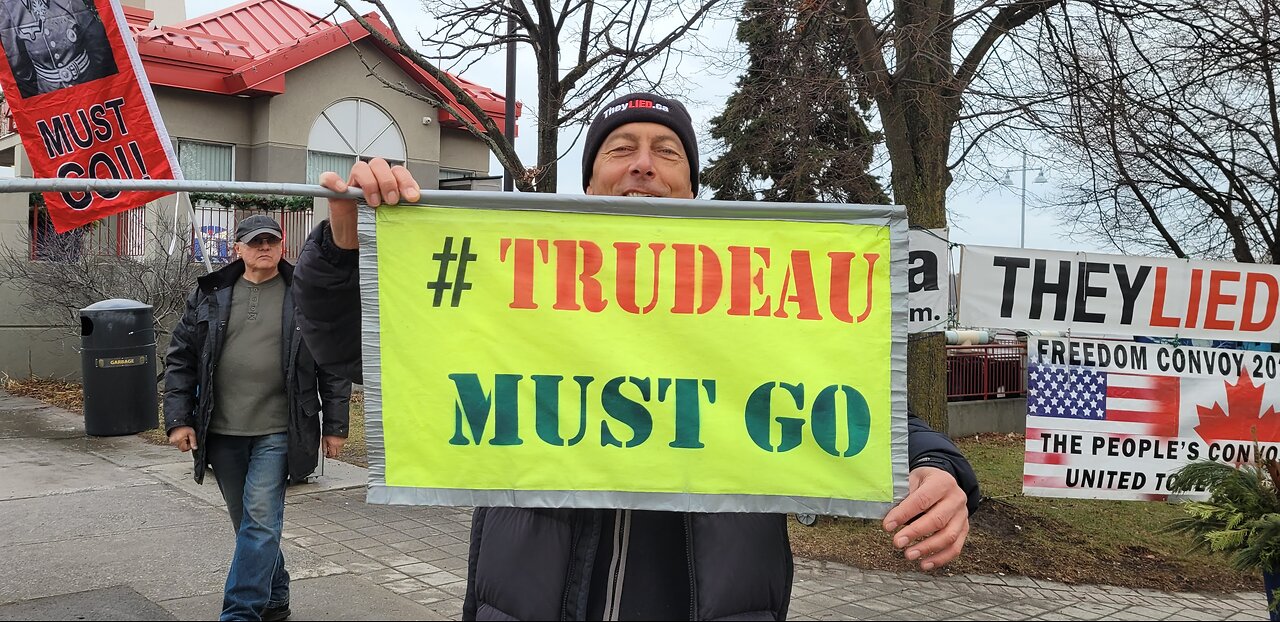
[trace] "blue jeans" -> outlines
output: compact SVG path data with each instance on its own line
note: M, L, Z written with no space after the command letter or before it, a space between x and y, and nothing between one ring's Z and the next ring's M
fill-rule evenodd
M208 462L212 467L236 533L236 546L226 582L221 620L260 620L265 608L287 605L289 601L289 578L280 548L287 480L287 433L242 437L210 434L206 440Z

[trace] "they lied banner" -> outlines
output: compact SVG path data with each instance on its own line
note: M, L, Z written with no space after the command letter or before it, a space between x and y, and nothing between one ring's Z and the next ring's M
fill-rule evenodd
M969 246L963 248L958 320L962 325L995 328L1032 329L1099 334L1217 339L1280 343L1280 266L1021 249Z

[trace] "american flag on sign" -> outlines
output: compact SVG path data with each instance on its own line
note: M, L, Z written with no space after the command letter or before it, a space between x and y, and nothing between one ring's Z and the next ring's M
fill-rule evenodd
M1103 371L1087 367L1071 367L1031 362L1028 367L1027 399L1029 416L1094 421L1135 423L1147 426L1146 433L1155 436L1178 437L1180 379L1175 376L1138 375Z

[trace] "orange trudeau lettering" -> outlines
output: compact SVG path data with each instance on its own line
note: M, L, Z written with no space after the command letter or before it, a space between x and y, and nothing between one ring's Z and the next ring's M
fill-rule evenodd
M732 246L728 247L731 255L730 300L729 315L744 316L751 314L764 317L770 315L771 298L766 295L762 304L752 312L750 311L753 293L764 293L764 269L769 266L770 249L759 247ZM762 258L763 266L752 273L752 253Z
M777 308L773 315L779 318L787 318L788 314L785 308L788 303L795 303L798 307L797 319L816 320L823 319L819 313L809 251L796 250L791 253L791 262L785 274ZM794 279L795 294L789 294L789 290Z
M855 319L852 314L852 309L850 305L850 293L852 286L852 265L857 253L851 252L828 252L831 262L831 311L834 317L846 323L859 323L866 320L873 308L874 283L872 277L875 264L880 254L870 253L863 254L868 267L867 272L864 311Z
M722 291L723 279L720 261L714 250L705 245L673 244L676 259L675 272L675 289L672 313L681 314L693 314L699 292L698 285L700 275L702 301L695 311L699 315L708 313L718 302ZM702 261L700 274L696 264L700 254Z
M1206 314L1204 329L1229 330L1235 330L1234 319L1222 320L1217 317L1219 307L1233 307L1239 297L1221 292L1221 286L1223 282L1238 282L1242 275L1238 272L1231 272L1212 270L1210 274L1209 292L1207 301Z
M1165 267L1157 267L1155 270L1156 274L1155 278L1154 297L1151 311L1150 324L1153 326L1176 328L1179 324L1178 318L1174 317L1167 317L1163 315L1163 310L1165 306L1167 274L1169 270Z
M866 303L864 311L856 320L858 323L865 321L870 314L872 309L874 286L874 281L872 277L875 264L879 257L879 254L869 253L864 253L864 257L867 262L866 295Z
M1280 294L1280 284L1274 276L1264 273L1249 273L1246 277L1245 292L1240 330L1254 332L1263 331L1270 327L1276 317L1278 298ZM1265 286L1268 291L1262 305L1264 310L1263 318L1255 322L1252 318L1252 312L1257 304L1257 290L1260 285Z
M813 264L813 251L801 249L788 250L787 263L769 271L773 250L767 247L729 246L720 251L702 244L624 241L612 242L603 249L594 241L502 238L499 245L500 262L511 265L512 291L510 309L539 309L538 295L545 306L554 289L553 310L599 313L607 309L606 287L621 311L637 315L650 314L670 294L672 314L704 315L718 308L728 286L726 315L820 320L826 316L821 305L829 304L830 316L850 325L866 321L874 309L875 295L874 271L881 254L862 253L865 272L855 264L860 254L850 251L830 252L830 297L820 300ZM544 273L542 288L536 286L539 269ZM1280 283L1272 286L1280 297ZM727 251L727 260L720 254Z
M559 310L578 310L584 307L591 312L600 312L608 305L602 296L602 287L596 276L599 272L603 263L601 250L596 243L588 241L556 240L552 242L556 249L556 302L552 308ZM578 266L578 249L582 250L582 266ZM578 298L579 284L581 284L582 300L581 305Z
M535 247L540 251L541 260L544 265L548 262L548 249L547 240L522 239L514 239L514 252L512 256L513 266L513 292L512 301L509 306L515 309L538 309L537 305L533 298L534 294L535 257L534 253ZM500 244L500 261L505 263L513 243L512 238L503 238Z
M636 300L637 278L637 251L641 244L632 242L619 242L614 244L617 260L617 268L615 288L616 300L619 306L626 311L635 314L647 314L657 306L659 296L661 256L666 244L654 243L647 245L653 254L652 271L652 285L649 303L641 311Z

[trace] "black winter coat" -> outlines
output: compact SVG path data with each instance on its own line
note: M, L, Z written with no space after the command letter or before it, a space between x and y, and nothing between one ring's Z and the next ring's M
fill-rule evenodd
M476 508L473 518L464 620L586 619L592 573L611 560L601 559L602 529L612 510L500 508ZM784 514L683 513L683 534L670 534L684 539L690 586L690 619L785 620L791 592L793 566ZM294 280L300 327L319 364L358 382L361 378L360 303L357 252L336 247L326 220L313 231L301 252ZM970 513L976 508L980 497L976 475L950 439L910 415L908 444L910 467L935 467L951 473L967 495Z
M197 448L193 452L195 481L202 484L206 466L206 439L213 412L213 375L220 358L230 311L233 286L245 271L243 262L238 260L214 272L198 278L197 285L189 295L183 316L173 331L166 359L164 402L166 431L182 426L194 427L197 437ZM281 363L288 392L289 416L288 443L288 474L291 482L300 482L316 468L322 435L346 437L348 433L351 381L317 366L301 336L294 309L293 266L282 259L278 268L287 288L283 307Z

